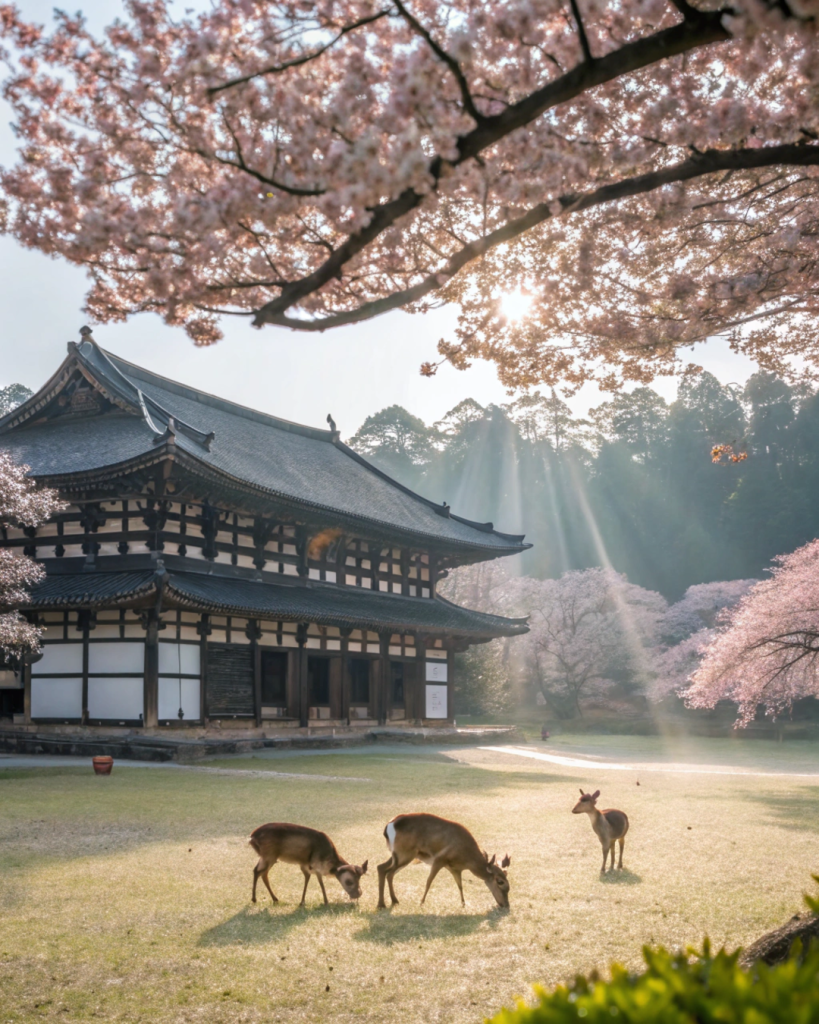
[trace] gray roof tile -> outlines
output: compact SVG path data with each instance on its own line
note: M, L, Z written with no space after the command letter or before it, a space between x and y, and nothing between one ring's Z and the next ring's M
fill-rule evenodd
M10 448L16 457L30 465L35 476L77 473L116 464L151 452L158 434L168 426L168 416L174 417L177 447L212 470L276 496L308 506L449 543L460 549L473 547L488 553L507 554L527 548L522 536L509 536L493 530L490 524L478 524L436 512L436 505L395 482L325 431L293 424L169 381L101 350L93 341L85 340L72 352L111 393L116 395L134 411L106 415L105 420L58 420L32 427L9 424L20 410L0 423L0 445ZM37 403L37 394L22 407Z

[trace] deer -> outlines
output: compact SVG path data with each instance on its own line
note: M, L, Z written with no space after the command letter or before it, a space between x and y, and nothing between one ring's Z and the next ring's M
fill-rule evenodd
M386 826L383 833L391 853L390 859L378 865L379 891L378 909L386 909L384 897L385 881L388 885L392 905L399 904L392 884L395 873L418 859L431 866L421 902L423 906L433 880L442 868L446 868L452 875L459 889L462 906L465 906L462 882L462 871L467 870L485 882L500 908L509 908L509 884L506 870L512 860L507 853L499 865L494 854L490 860L487 853L481 850L473 836L463 825L428 813L410 813L396 816Z
M603 862L600 873L605 875L608 856L611 853L611 870L614 870L615 854L615 843L619 842L620 847L618 870L623 870L623 853L625 837L629 827L628 816L620 810L610 809L601 811L596 808L596 802L600 794L600 789L591 795L586 793L580 788L581 797L572 810L573 814L588 813L594 831L600 840L603 850Z
M326 906L329 903L322 876L335 876L351 899L357 899L361 897L360 879L367 872L368 860L360 866L350 864L341 857L331 839L323 832L304 826L287 823L268 823L255 829L249 838L249 844L260 857L253 871L252 903L256 903L257 880L261 877L275 904L279 902L269 883L268 874L271 867L278 861L299 865L305 880L300 906L304 906L307 888L312 874L317 877Z

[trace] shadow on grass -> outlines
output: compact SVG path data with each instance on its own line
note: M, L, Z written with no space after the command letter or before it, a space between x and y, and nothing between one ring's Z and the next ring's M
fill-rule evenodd
M731 799L745 799L765 807L779 826L789 830L819 832L819 786L801 786L789 796L781 796L758 793L737 794Z
M642 877L635 873L625 868L618 871L609 871L605 874L600 874L600 882L604 884L615 885L636 885L642 883Z
M353 904L332 904L284 909L281 905L267 906L259 910L245 907L232 917L208 929L201 934L197 943L199 947L226 946L241 944L255 945L273 943L281 939L294 928L317 918L331 918L357 913L357 907Z
M484 926L489 929L495 929L507 912L494 909L485 914L437 914L433 913L405 914L392 914L388 911L381 911L365 918L365 926L352 936L355 941L373 942L388 946L426 939L459 937L469 935Z

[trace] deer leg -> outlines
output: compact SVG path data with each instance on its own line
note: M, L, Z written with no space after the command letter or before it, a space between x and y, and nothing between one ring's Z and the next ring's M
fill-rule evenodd
M268 875L271 865L263 870L260 874L262 879L271 896L273 902L277 903L278 901L269 884Z
M268 875L270 868L272 864L265 865L261 859L254 868L253 875L252 902L256 903L256 890L258 878L261 877L264 884L268 890L274 903L278 901L269 884Z
M257 902L256 893L257 883L260 872L260 870L258 863L253 869L252 899L251 897L252 904Z
M624 841L624 837L619 838L619 846L620 850L619 857L619 864L618 866L621 871L623 868L623 859Z
M451 867L447 868L452 875L458 887L460 893L462 906L465 907L465 903L462 885L462 872Z
M409 861L402 863L398 863L386 873L386 878L390 893L392 905L397 905L399 902L394 890L393 880L397 871L407 866Z
M305 906L305 898L307 889L311 875L308 869L303 866L301 869L305 878L305 882L302 897L299 906Z
M611 843L610 850L611 859L610 870L614 872L615 866L615 849L616 841L612 839Z
M322 893L324 900L324 904L328 906L328 900L322 876L319 872L316 876L317 877Z
M424 893L420 904L423 905L431 885L434 879L443 866L443 863L437 860L434 860L427 880Z
M398 861L394 854L387 861L377 866L379 885L379 893L378 908L386 908L384 897L384 893L385 881L387 873L393 866ZM393 902L397 902L392 891L392 883L390 878L390 891Z

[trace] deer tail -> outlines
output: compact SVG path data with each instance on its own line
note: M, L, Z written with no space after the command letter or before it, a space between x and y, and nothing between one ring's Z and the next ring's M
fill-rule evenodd
M253 848L255 852L261 856L261 850L257 840L252 835L249 840L249 845Z

